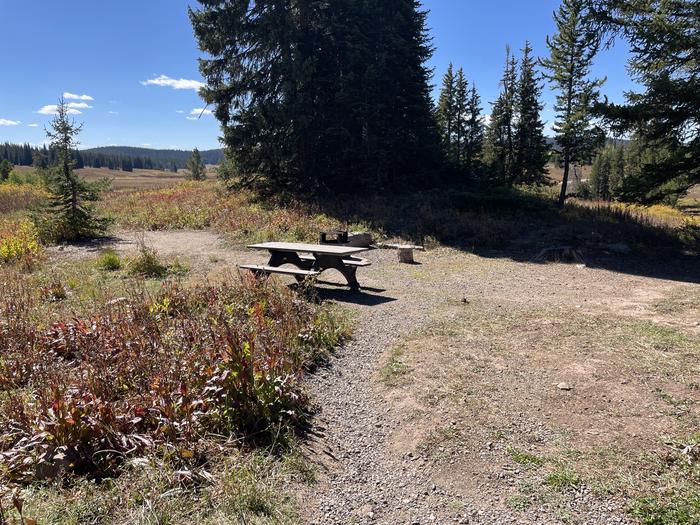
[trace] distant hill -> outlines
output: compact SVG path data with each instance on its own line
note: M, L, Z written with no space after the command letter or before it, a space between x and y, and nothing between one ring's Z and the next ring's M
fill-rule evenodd
M184 150L156 149L122 146L106 146L81 150L81 154L91 154L125 158L149 158L154 164L166 166L174 164L179 167L183 167L192 154L192 150ZM213 149L209 150L200 151L202 159L205 164L220 164L223 158L223 149Z

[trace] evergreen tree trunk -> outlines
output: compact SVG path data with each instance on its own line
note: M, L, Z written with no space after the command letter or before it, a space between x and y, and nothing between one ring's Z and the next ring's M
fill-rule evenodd
M561 189L558 201L558 205L561 206L564 204L566 198L568 182L569 175L570 163L568 152L565 152L564 157L564 164L563 177Z

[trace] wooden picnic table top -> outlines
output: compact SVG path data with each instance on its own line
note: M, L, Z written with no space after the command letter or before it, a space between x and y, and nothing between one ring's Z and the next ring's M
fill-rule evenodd
M265 243L249 245L248 248L259 250L264 250L284 252L313 253L343 257L348 256L367 251L369 248L344 246L282 242L267 242Z

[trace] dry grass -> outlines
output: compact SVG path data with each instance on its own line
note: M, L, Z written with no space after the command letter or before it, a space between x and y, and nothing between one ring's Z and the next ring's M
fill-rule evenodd
M391 397L416 400L408 406L423 406L420 418L433 416L439 421L454 420L460 433L436 444L434 433L422 433L422 444L448 472L441 475L458 479L460 471L483 468L489 479L507 457L520 472L519 481L530 488L525 492L502 486L493 490L505 491L510 508L525 509L543 502L577 512L563 495L585 484L602 498L623 498L630 513L643 523L690 524L700 517L699 462L681 451L687 450L700 416L695 378L699 376L700 337L665 324L554 307L528 307L501 299L496 303L486 299L447 308L433 327L401 346L401 380L385 383L398 391ZM481 450L487 441L493 442L489 463L482 468L468 459L454 461L460 450ZM396 353L388 356L386 369L396 369ZM555 385L566 382L573 390L564 392ZM418 427L431 428L428 421Z
M260 202L252 192L244 191L229 193L211 182L187 182L168 189L107 194L101 207L104 212L114 217L122 228L152 230L213 228L228 235L234 240L243 242L276 239L303 240L316 240L320 231L340 226L338 222L322 214L315 214L301 205L277 206Z

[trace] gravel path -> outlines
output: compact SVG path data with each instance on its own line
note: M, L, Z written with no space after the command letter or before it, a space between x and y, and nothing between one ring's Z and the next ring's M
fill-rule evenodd
M307 523L330 524L363 523L429 523L437 521L436 510L446 506L452 496L437 489L416 458L397 459L386 454L385 448L389 434L395 426L390 409L377 389L377 372L384 352L396 345L430 318L430 311L437 298L423 296L419 300L404 293L398 298L393 285L389 294L398 300L369 306L361 306L353 341L336 356L331 366L312 378L310 388L323 410L316 424L323 429L323 444L335 460L330 463L327 480L314 487L317 500ZM388 254L379 252L379 258L386 258Z

